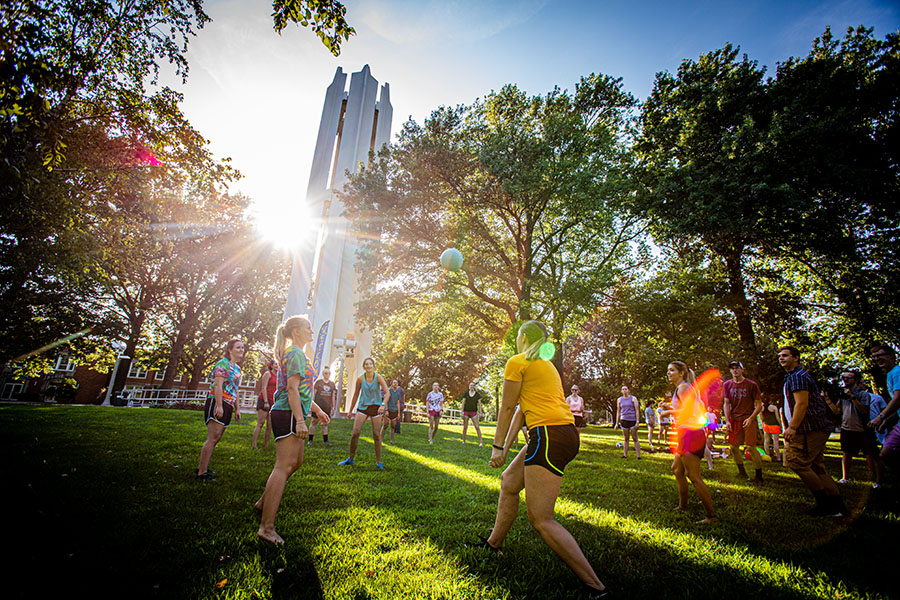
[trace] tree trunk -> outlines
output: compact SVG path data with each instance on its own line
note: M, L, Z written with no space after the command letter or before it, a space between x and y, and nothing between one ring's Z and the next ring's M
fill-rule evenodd
M183 322L178 330L170 352L161 389L171 389L181 360L188 337L193 332L194 326L194 320L189 321L187 320Z
M725 301L735 316L742 352L745 358L750 361L761 371L766 371L760 363L760 358L750 313L750 302L747 297L742 264L743 246L739 246L722 253L725 264L729 290Z

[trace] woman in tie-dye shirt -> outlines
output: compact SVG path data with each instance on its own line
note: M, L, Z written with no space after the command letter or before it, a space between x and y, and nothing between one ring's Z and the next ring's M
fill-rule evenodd
M204 408L204 417L207 428L207 438L201 450L196 478L206 481L214 478L208 468L209 462L215 447L229 424L233 414L236 421L240 421L240 413L238 407L238 390L241 379L241 370L239 364L244 356L244 343L238 339L232 339L225 346L224 357L217 362L211 374L212 383Z
M307 319L294 315L276 330L274 353L279 364L278 383L273 406L270 415L276 447L276 463L268 479L264 493L255 504L255 508L263 513L257 534L261 539L277 544L283 544L284 540L275 532L274 523L287 480L302 465L305 443L308 433L306 419L313 411L323 425L327 425L331 419L320 407L312 402L312 392L316 374L302 350L313 338L312 325Z

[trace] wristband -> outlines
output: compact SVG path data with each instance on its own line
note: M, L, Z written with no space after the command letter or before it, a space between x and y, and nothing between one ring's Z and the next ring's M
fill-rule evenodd
M493 448L497 450L503 451L505 449L501 446L497 446L497 445L492 443L492 448Z

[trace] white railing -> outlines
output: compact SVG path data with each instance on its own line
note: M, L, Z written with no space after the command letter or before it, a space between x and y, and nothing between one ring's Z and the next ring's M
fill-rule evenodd
M411 412L413 416L417 417L427 423L428 415L427 405L424 404L412 403L407 402L405 406L405 410ZM462 423L462 413L461 409L451 408L444 408L441 413L441 421L451 423Z
M142 388L140 389L127 389L122 393L130 407L163 407L170 408L182 404L188 404L194 406L203 407L209 391L204 389L188 390L179 388L171 389ZM256 406L256 394L251 390L239 390L239 408L253 410Z

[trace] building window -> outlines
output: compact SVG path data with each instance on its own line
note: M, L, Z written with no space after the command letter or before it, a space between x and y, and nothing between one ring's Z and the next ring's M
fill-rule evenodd
M2 395L0 395L0 399L13 399L17 398L22 391L24 386L23 383L5 383L2 390Z
M75 369L75 365L73 360L66 355L58 357L54 366L54 370L58 372L72 373Z
M146 377L147 371L143 369L138 365L134 363L132 363L129 370L128 377L142 379Z
M155 373L154 380L159 381L160 381L164 380L165 376L165 370L157 370Z
M180 383L182 380L183 375L182 373L178 373L176 377L175 377L173 381L177 383Z

